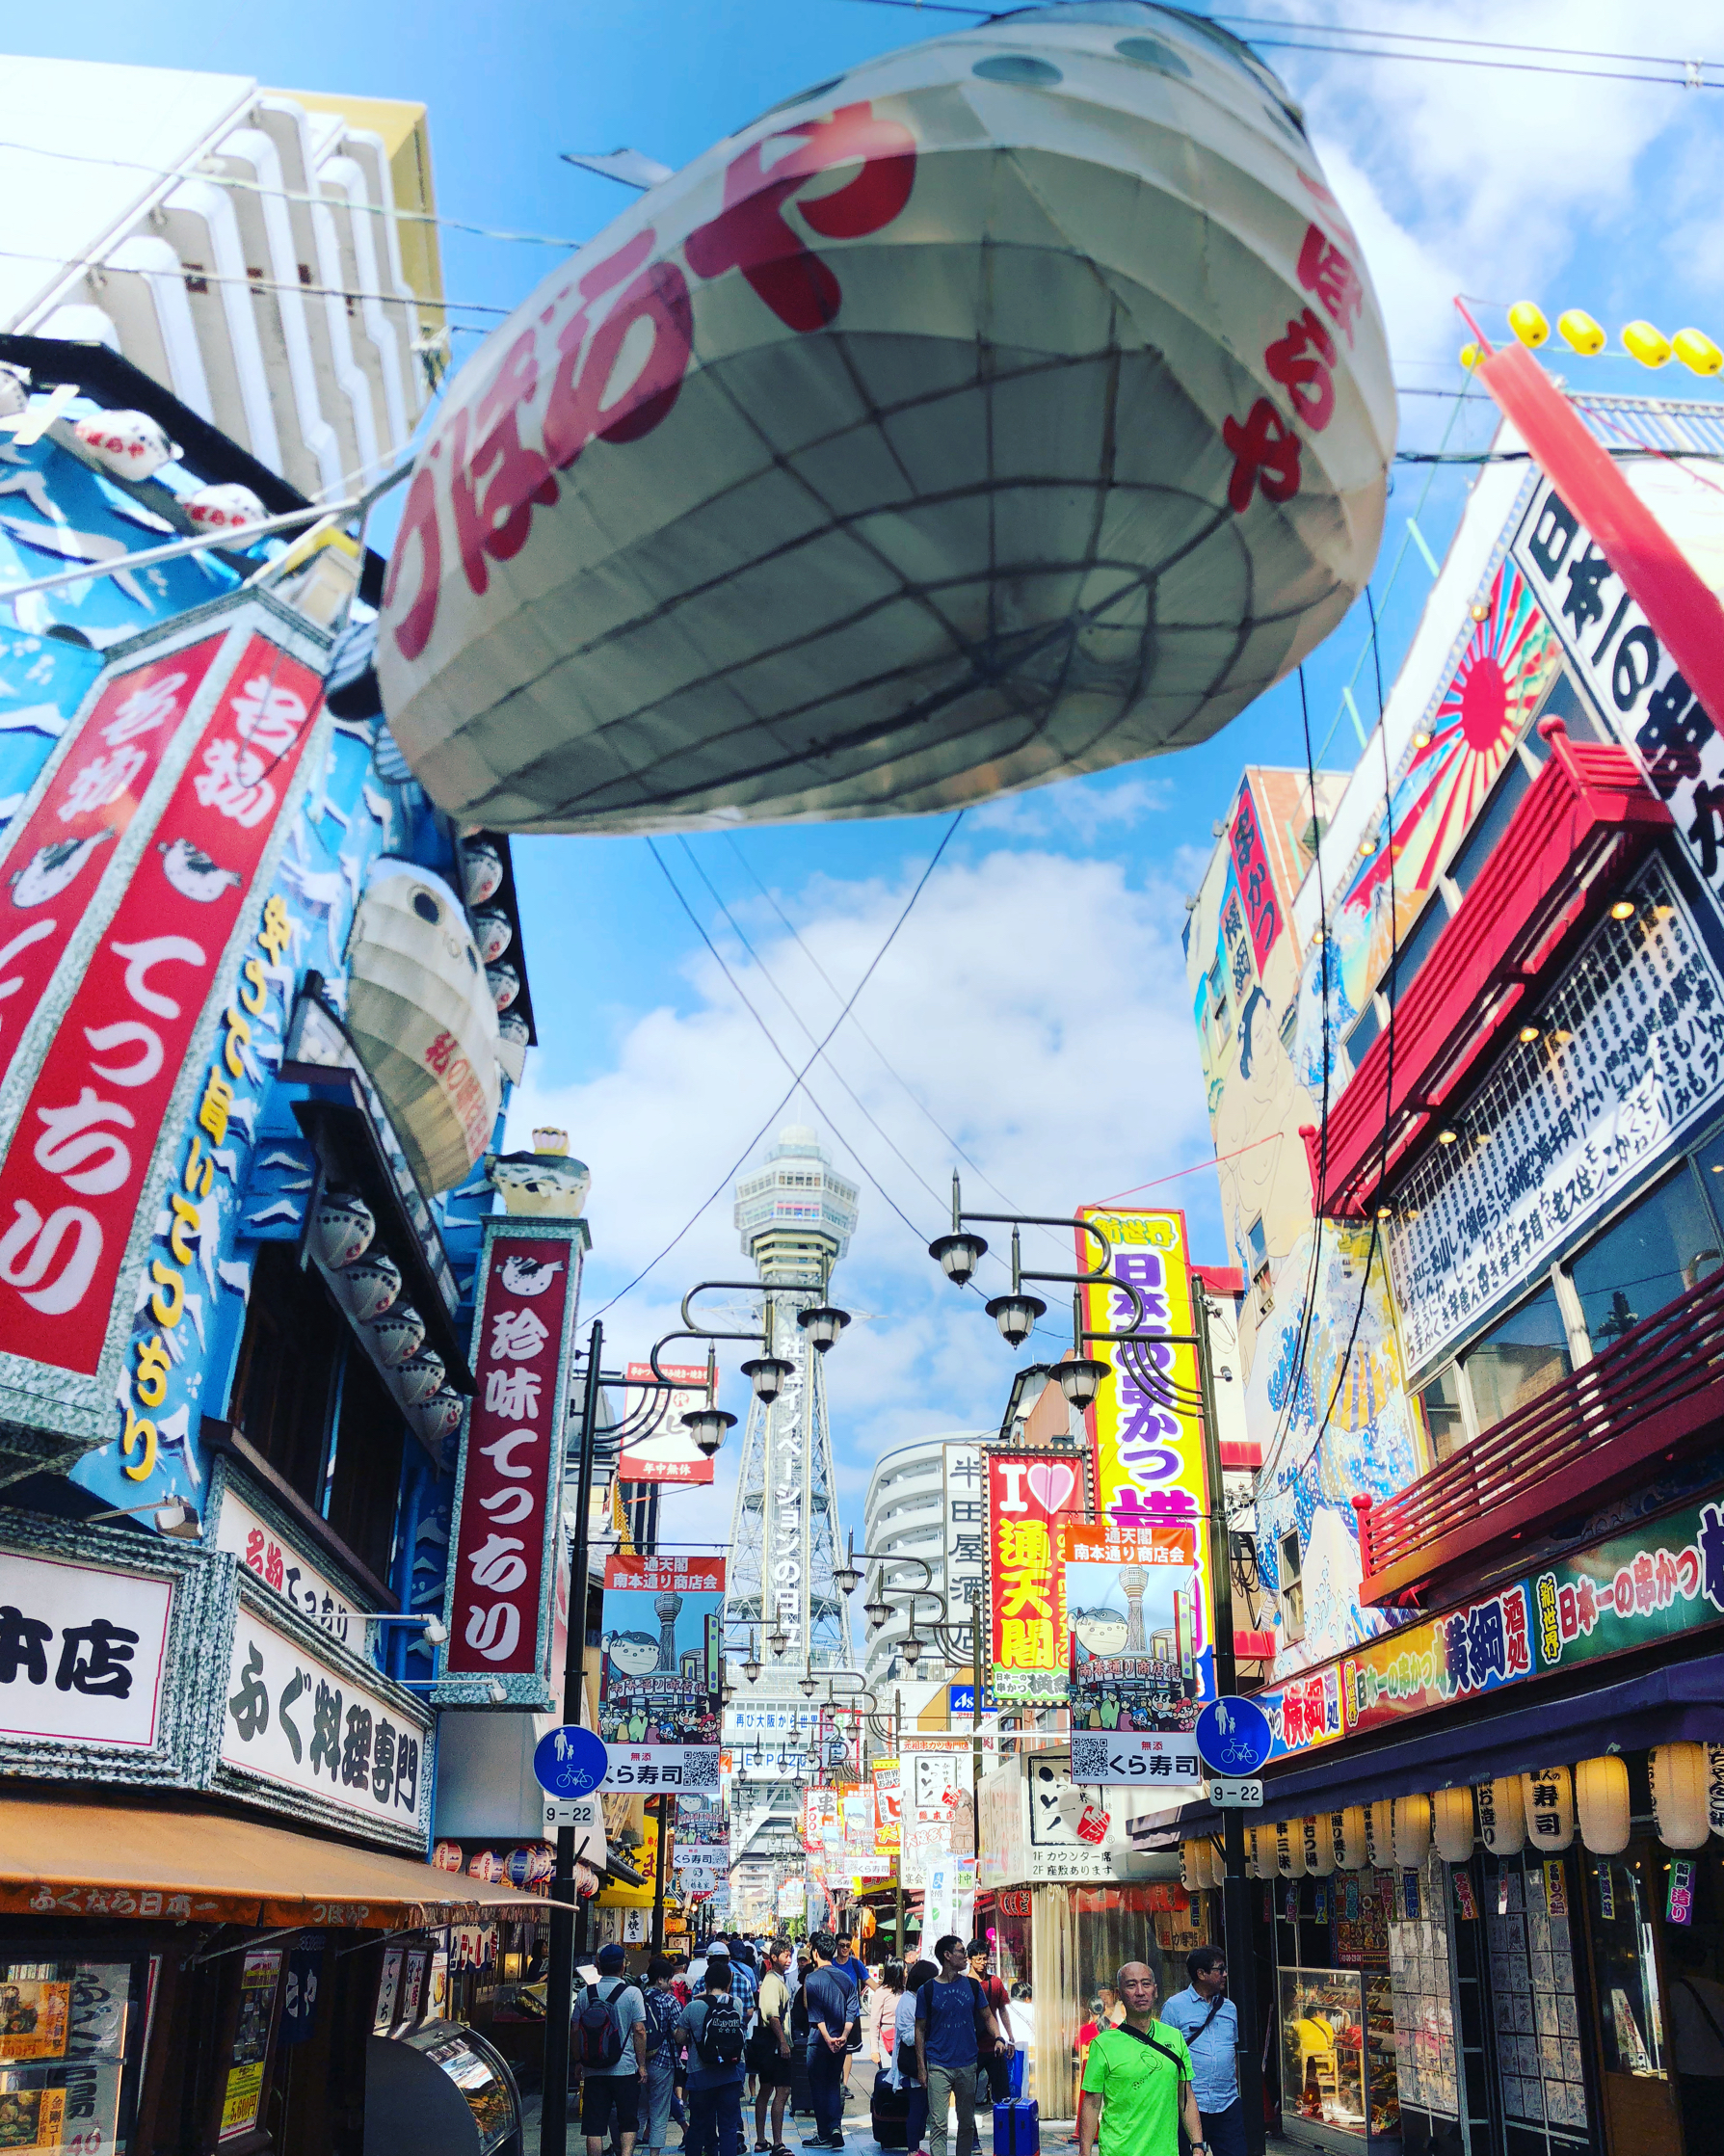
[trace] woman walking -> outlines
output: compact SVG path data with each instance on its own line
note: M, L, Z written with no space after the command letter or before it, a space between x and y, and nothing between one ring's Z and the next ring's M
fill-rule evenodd
M908 2092L906 2146L910 2156L927 2156L925 2142L928 2114L928 2093L918 2075L916 2044L916 1993L939 1974L936 1962L919 1958L910 1970L894 2011L893 2070L897 2085Z

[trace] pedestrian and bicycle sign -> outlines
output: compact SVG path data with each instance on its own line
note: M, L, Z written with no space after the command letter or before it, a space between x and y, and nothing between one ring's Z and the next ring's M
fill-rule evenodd
M1196 1722L1195 1735L1197 1748L1207 1768L1222 1777L1254 1775L1268 1762L1273 1746L1273 1731L1265 1711L1252 1698L1225 1694L1203 1709Z
M594 1732L579 1725L565 1725L542 1737L534 1752L534 1770L537 1780L550 1797L564 1799L586 1797L602 1786L609 1771L609 1754L606 1746Z

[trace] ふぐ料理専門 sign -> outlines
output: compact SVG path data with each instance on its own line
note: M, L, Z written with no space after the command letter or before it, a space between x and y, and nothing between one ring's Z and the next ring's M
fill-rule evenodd
M550 1662L555 1566L554 1538L560 1514L569 1373L585 1231L583 1222L488 1219L471 1353L477 1387L468 1411L451 1546L447 1620L450 1628L437 1692L439 1702L549 1709L555 1698Z
M0 1385L15 1396L22 1420L98 1440L118 1434L113 1398L124 1380L126 1448L141 1479L154 1463L148 1399L170 1366L196 1259L213 1268L200 1211L220 1135L198 1139L200 1172L181 1175L182 1121L225 1120L269 987L264 963L250 946L257 924L253 895L305 783L319 727L320 677L278 639L293 634L248 603L224 635L192 637L103 682L44 773L0 865ZM158 1211L171 1214L168 1258L145 1264Z

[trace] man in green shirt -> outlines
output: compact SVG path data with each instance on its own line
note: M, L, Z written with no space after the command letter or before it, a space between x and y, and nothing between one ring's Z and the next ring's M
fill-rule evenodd
M1208 2156L1192 2086L1192 2063L1184 2038L1178 2031L1155 2021L1158 1993L1155 1977L1146 1963L1129 1962L1119 1970L1116 1988L1127 2013L1120 2027L1101 2029L1091 2044L1083 2074L1077 2136L1079 2156L1096 2156L1099 2140L1101 2156L1178 2156L1179 2130L1182 2127L1194 2156Z

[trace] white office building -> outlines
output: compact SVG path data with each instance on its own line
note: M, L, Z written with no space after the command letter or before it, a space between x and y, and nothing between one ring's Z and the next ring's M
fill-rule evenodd
M922 1437L888 1451L876 1462L864 1502L864 1533L858 1545L889 1560L866 1565L857 1605L873 1599L881 1584L893 1610L884 1628L867 1625L862 1665L876 1695L885 1701L892 1683L970 1679L968 1626L971 1587L979 1588L985 1574L986 1504L981 1447L998 1439L996 1430L966 1430ZM902 1654L910 1628L910 1591L924 1584L923 1563L932 1592L915 1602L916 1633L926 1643L913 1668ZM957 1634L948 1642L967 1650L962 1661L942 1655L934 1632L942 1611L933 1595L944 1596Z

